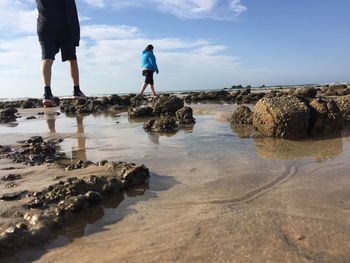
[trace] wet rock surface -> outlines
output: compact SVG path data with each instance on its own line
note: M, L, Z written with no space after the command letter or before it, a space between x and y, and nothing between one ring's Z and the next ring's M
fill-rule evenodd
M8 202L12 204L10 209L6 212L2 212L1 217L7 219L1 222L2 233L0 233L0 253L3 255L28 245L32 245L47 241L49 239L54 237L55 230L61 228L79 213L97 205L114 195L141 185L147 184L150 176L148 168L143 165L139 165L122 162L115 162L105 160L95 163L88 161L81 161L62 167L62 164L56 165L52 169L66 170L66 176L60 178L54 183L40 189L33 190L13 191L0 194L0 200L4 202ZM36 151L34 148L38 146L47 146L47 142L41 136L35 136L18 145L10 146L11 150L15 152L19 148L29 149L28 152ZM16 184L12 181L22 180L22 176L17 174L9 174L2 177L1 181ZM69 175L79 169L91 169L98 174L86 174L78 177ZM12 154L1 157L12 159ZM61 154L55 150L55 154ZM58 145L54 144L56 150Z
M176 118L178 122L179 123L183 125L193 124L195 123L195 119L193 117L193 111L191 107L187 107L187 106L182 108L177 111L176 112Z
M349 122L350 120L350 95L346 95L348 96L342 96L337 98L336 101L338 107L345 121Z
M178 131L179 130L179 126L177 123L175 118L173 117L167 116L163 116L159 119L155 120L151 120L147 122L144 124L144 128L145 130L150 132L150 131L154 132L163 133L174 133Z
M255 107L253 117L253 125L258 131L267 136L289 138L306 136L309 128L309 124L311 116L310 110L308 106L305 102L294 96L279 96L281 97L264 98L259 101L258 102Z
M165 114L175 116L176 111L184 107L184 103L183 100L178 97L174 95L170 95L166 94L167 95L162 95L158 98L155 99L152 103L152 107L154 111L154 114L158 116Z
M248 106L239 106L233 113L230 120L232 124L252 124L253 122L253 113Z
M317 133L332 133L334 132L339 133L343 126L343 117L335 101L329 99L327 100L319 98L314 100L310 102L311 114L310 124L312 132Z
M0 114L0 123L5 123L12 122L16 121L17 117L15 114L18 112L16 108L12 107L10 107L6 109L1 111Z
M26 141L19 144L11 147L5 152L0 154L0 159L5 158L12 159L16 163L21 163L33 166L40 165L47 163L52 163L56 161L64 159L64 153L59 153L58 150L59 143L63 141L60 139L51 139L44 141L42 137L38 136L34 136Z
M130 108L128 111L128 116L130 119L141 118L153 117L154 116L153 109L152 107L140 107L136 108Z

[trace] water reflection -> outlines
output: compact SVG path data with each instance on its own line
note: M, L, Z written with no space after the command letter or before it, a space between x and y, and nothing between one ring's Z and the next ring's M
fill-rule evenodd
M82 115L75 115L77 126L76 134L77 142L76 146L72 146L72 160L75 161L81 160L85 161L87 160L86 149L86 139L84 129L84 125L83 120L84 116ZM47 115L47 121L48 129L50 133L56 133L56 115L50 115Z
M253 139L256 147L256 152L259 157L263 159L292 160L298 160L310 157L319 162L329 159L333 159L339 155L343 152L343 141L341 137L335 138L322 138L310 140L305 140L297 141L272 138L257 137Z

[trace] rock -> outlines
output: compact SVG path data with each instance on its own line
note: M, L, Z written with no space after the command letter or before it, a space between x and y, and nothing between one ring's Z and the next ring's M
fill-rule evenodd
M313 132L320 133L329 133L334 132L339 133L343 126L343 117L335 101L332 100L316 99L310 103L311 112L310 127Z
M183 100L174 95L162 95L161 97L157 98L153 105L154 113L156 115L166 114L175 115L175 112L180 109L184 106L184 104Z
M152 127L153 127L156 120L152 119L154 120L150 120L145 123L143 127L146 131L152 131Z
M88 192L84 195L87 200L90 204L96 204L100 203L103 199L102 195L100 193L92 191L90 191Z
M294 95L308 98L315 98L317 94L317 90L313 87L306 87L302 88L299 88L295 89L294 94Z
M40 136L32 136L31 138L27 140L28 145L29 144L34 144L32 145L39 144L40 144L44 142L43 138Z
M188 107L184 107L176 111L176 118L179 123L182 124L186 125L187 124L191 124L195 123L195 119L193 117L193 112L192 108Z
M231 117L231 123L236 124L252 124L253 122L253 114L249 107L245 106L239 106L233 113Z
M22 108L24 109L28 109L36 107L35 106L35 105L32 101L28 100L26 101L22 104Z
M12 122L16 121L17 117L16 117L15 113L17 113L17 109L12 107L10 107L0 112L0 123L5 123Z
M160 119L156 120L152 120L146 123L145 122L144 128L145 130L150 131L161 133L174 133L178 131L179 129L179 127L176 122L175 118L166 116L162 116Z
M27 119L25 120L32 120L37 118L34 116L30 116L25 118Z
M337 105L345 121L350 121L350 95L346 95L338 98L336 100Z
M27 194L27 191L21 191L21 192L5 193L0 195L0 200L7 201L11 201L20 199L26 192Z
M0 179L3 181L13 181L17 180L22 179L22 176L17 174L10 174L6 176L4 176Z
M130 119L139 118L153 117L154 116L153 112L153 108L149 107L139 107L137 108L130 108L128 111L128 116Z
M139 165L139 166L132 167L128 167L124 168L124 170L121 174L121 178L126 188L133 186L138 186L136 185L144 184L148 179L150 177L148 168L147 167L143 165Z
M258 101L255 107L253 115L253 125L258 131L267 136L289 138L293 138L305 136L308 132L309 124L311 116L309 107L305 102L294 96L284 96L268 97Z

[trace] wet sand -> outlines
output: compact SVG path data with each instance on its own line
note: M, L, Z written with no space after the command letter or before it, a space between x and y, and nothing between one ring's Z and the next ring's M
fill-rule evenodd
M169 136L145 133L142 127L143 122L129 122L126 112L117 115L102 114L79 117L57 116L54 109L46 110L45 115L35 120L20 119L17 126L0 126L0 144L8 144L33 135L39 135L49 138L65 138L61 148L69 158L96 161L104 160L144 163L150 170L151 177L148 189L142 189L120 196L89 213L83 215L60 233L58 238L42 246L16 253L8 262L34 261L39 262L260 262L347 262L350 257L350 190L349 169L350 147L349 138L321 138L317 140L294 141L256 137L243 138L232 129L226 120L234 109L234 105L220 105L214 104L192 105L197 123L193 127ZM21 116L34 115L38 109L22 111ZM0 169L8 164L0 163Z

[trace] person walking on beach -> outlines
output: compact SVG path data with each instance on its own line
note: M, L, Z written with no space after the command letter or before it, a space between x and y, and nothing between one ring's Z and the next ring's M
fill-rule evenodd
M56 106L53 100L53 97L51 89L51 77L52 67L56 54L61 50L62 62L69 61L70 65L70 72L73 83L73 95L75 99L86 100L86 97L80 89L79 82L79 71L76 53L76 47L79 46L80 36L80 27L75 0L36 0L38 12L37 27L37 32L42 52L41 73L42 79L45 85L44 90L43 103L44 107L52 107Z
M155 54L154 56L153 51L154 47L152 45L148 45L144 51L143 51L141 59L142 74L145 78L145 80L141 90L140 95L144 95L144 92L148 85L150 85L150 86L153 96L157 96L157 95L154 89L154 81L153 76L154 72L159 73L158 67L156 61Z

